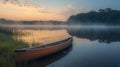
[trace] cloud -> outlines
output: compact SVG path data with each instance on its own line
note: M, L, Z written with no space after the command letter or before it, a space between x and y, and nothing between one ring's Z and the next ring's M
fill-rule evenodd
M33 8L37 8L40 9L41 7L30 2L30 0L2 0L4 1L0 4L4 5L9 6L7 5L14 6L12 5L19 7L24 7L29 8L29 7Z
M61 10L60 10L59 14L66 18L66 19L70 17L69 16L77 14L81 12L81 10L76 8L75 8L73 4L68 4L68 5Z
M74 8L73 4L68 4L67 7L70 8Z
M61 8L55 9L47 9L47 10L42 6L37 5L33 4L29 1L30 2L23 2L26 0L22 1L24 0L5 0L1 3L0 4L0 17L13 20L57 20L66 21L69 16L74 15L80 12L82 10L80 10L76 8L75 8L73 4L69 4L65 6L67 7L64 7L60 9Z
M0 4L0 17L8 19L17 20L48 20L52 19L52 17L55 18L53 16L55 15L53 14L47 10L46 10L42 7L32 4L23 4L25 3L21 4L20 1L19 3L11 2L13 0L5 0L1 3ZM52 16L51 17L50 19L48 16ZM18 2L17 0L16 1Z
M61 16L57 14L56 13L55 11L47 10L46 10L42 7L34 7L34 5L30 6L22 6L15 4L7 2L8 3L2 4L4 3L0 3L0 17L3 18L13 20L63 20L65 19Z

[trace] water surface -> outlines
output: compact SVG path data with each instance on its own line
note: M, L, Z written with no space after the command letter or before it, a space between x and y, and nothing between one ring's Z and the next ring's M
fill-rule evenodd
M35 43L38 45L44 45L44 44L53 42L61 40L66 38L70 36L74 37L73 38L73 46L64 51L46 58L36 60L32 61L28 61L27 63L16 64L16 66L29 67L120 67L120 28L118 27L80 27L72 26L74 27L64 26L31 26L27 25L29 26L12 26L13 30L18 30L16 31L21 32L25 34L26 35L19 35L13 36L15 39L24 41L25 42L29 44L29 47L34 46L33 43ZM10 25L9 27L11 28Z

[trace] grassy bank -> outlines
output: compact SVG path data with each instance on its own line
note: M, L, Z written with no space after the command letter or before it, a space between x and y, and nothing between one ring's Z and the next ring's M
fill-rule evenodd
M0 27L0 67L15 67L14 56L14 51L17 49L24 48L22 47L27 47L27 44L22 42L23 41L19 41L15 40L12 36L15 34L11 31L13 30L1 29Z

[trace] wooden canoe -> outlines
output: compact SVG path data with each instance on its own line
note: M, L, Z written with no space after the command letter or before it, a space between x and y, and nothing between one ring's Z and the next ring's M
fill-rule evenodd
M29 60L40 58L44 57L49 55L60 51L70 46L71 44L72 46L72 39L73 41L72 37L69 37L69 38L56 42L44 45L45 46L36 46L31 48L27 48L21 49L15 51L15 60L18 62Z

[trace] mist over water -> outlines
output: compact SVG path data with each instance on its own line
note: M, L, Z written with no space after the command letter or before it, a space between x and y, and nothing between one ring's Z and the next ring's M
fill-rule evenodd
M0 0L0 67L120 67L120 6L120 0L74 0L42 0Z
M42 59L31 61L26 64L22 64L23 66L24 67L28 66L29 67L35 67L33 66L40 67L44 67L42 66L49 67L69 67L106 67L119 67L120 59L120 39L120 27L118 26L105 26L97 25L87 26L73 25L69 26L65 25L28 25L8 25L10 26L5 25L1 27L9 28L13 30L16 30L16 32L19 32L23 33L25 35L18 35L13 36L15 39L20 40L29 44L29 47L34 46L36 46L31 44L36 43L36 45L45 45L43 44L59 41L71 36L73 37L73 45L70 49L70 52L68 49L68 52L64 51L62 53L58 54L52 56L47 58L48 59ZM20 64L19 64L17 65L22 65ZM17 33L19 34L21 33ZM45 63L42 63L43 62Z
M56 28L60 29L73 28L79 28L77 29L82 28L95 28L93 29L98 28L100 28L98 29L103 28L120 28L120 26L116 26L112 25L114 26L110 25L21 25L17 24L13 25L7 25L1 24L0 26L3 27L11 28L16 29L16 28L19 29L56 29Z

